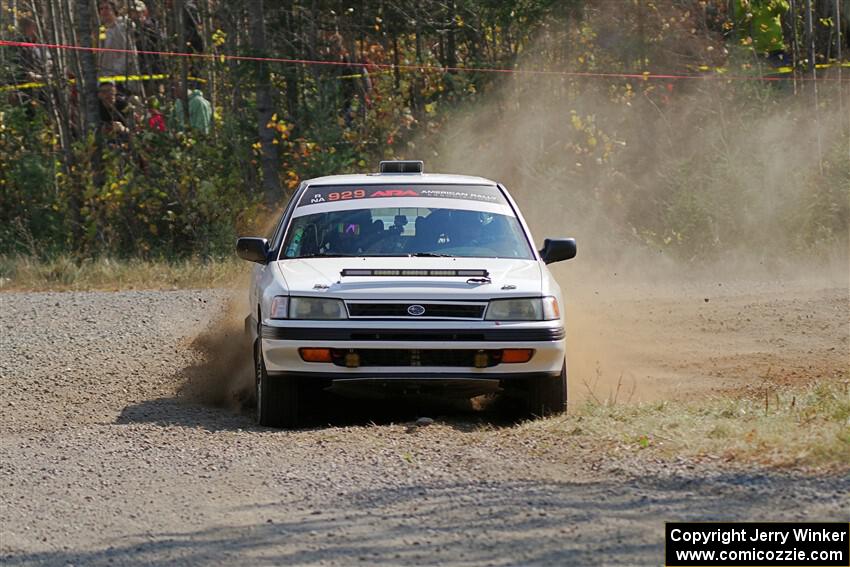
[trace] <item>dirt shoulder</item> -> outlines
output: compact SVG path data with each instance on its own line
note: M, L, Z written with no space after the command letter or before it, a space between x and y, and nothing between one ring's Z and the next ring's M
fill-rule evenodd
M659 564L663 546L664 520L850 520L850 481L846 474L770 467L721 459L721 455L666 452L645 444L613 416L601 420L612 438L594 432L592 415L509 426L483 415L425 403L392 412L374 406L344 424L292 432L255 428L250 414L204 405L186 397L182 386L186 376L216 366L191 347L193 338L227 310L228 295L217 291L0 294L0 366L3 414L0 450L0 556L7 565L170 563L222 565L236 562L319 565L382 564L446 564L467 565ZM650 375L664 386L645 391L682 396L690 377L707 378L705 361L724 355L711 370L722 375L708 388L699 384L694 395L739 391L764 373L744 363L756 348L772 368L788 363L789 372L770 372L780 386L792 371L805 371L800 386L824 376L841 381L841 355L847 356L845 289L811 290L808 296L776 289L767 294L734 292L692 305L685 297L668 296L670 303L635 304L630 297L585 300L586 311L570 319L572 396L577 405L590 399L584 382L602 376L591 390L598 398L608 397L618 365L627 363L640 387ZM701 315L724 329L744 307L757 314L754 328L738 327L732 337L699 320ZM807 326L784 327L788 312L812 316L823 337L811 344ZM421 414L437 418L435 425L417 429L409 423ZM582 341L575 331L583 325L593 341ZM611 349L630 337L639 347ZM598 316L590 327L581 320L594 311ZM831 359L829 342L840 352ZM785 345L770 341L784 336Z
M704 283L620 286L597 293L589 286L575 286L579 291L568 307L570 369L576 379L572 381L574 399L588 397L588 385L609 388L622 381L620 401L634 388L631 401L685 399L698 395L746 392L762 388L788 388L825 380L850 380L850 297L847 286L833 281L719 281Z

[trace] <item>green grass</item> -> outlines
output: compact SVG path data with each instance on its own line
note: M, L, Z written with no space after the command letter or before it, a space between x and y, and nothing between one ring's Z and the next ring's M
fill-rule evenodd
M624 404L590 401L574 409L566 416L523 424L521 428L538 437L562 439L568 437L581 444L595 446L609 452L640 453L662 458L685 457L736 463L809 469L850 470L850 380L825 381L802 388L790 388L780 393L770 392L762 396L719 396L690 401L665 401L636 404Z
M46 261L20 256L0 256L0 291L36 291L154 289L227 287L239 282L247 272L247 263L238 259L214 260L186 259L177 261L158 261L99 259L81 259L62 257Z

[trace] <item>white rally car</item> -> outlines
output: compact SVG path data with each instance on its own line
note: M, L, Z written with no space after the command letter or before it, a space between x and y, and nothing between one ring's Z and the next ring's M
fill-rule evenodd
M252 312L246 320L246 330L253 335L258 423L262 425L296 427L311 413L310 401L318 390L350 390L371 385L454 386L470 396L498 390L521 401L525 415L546 415L566 409L565 333L561 290L545 265L576 256L574 239L547 239L538 253L515 202L501 184L477 177L423 173L422 162L382 162L380 173L330 176L304 181L287 205L270 238L239 238L237 255L255 263L249 295Z

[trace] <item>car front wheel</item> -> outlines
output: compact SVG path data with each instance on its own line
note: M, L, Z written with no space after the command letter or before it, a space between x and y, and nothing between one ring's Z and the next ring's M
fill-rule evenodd
M510 413L522 418L530 418L545 417L565 413L567 405L567 374L565 362L559 375L550 377L534 378L518 381L507 381L502 384L508 397L509 408Z
M529 413L535 416L543 417L560 414L566 412L567 398L567 379L566 364L565 362L558 377L540 379L533 381L529 390L528 401Z
M295 378L283 376L269 376L265 366L259 339L255 341L254 352L257 407L257 423L262 426L285 428L295 428L299 426L299 387Z

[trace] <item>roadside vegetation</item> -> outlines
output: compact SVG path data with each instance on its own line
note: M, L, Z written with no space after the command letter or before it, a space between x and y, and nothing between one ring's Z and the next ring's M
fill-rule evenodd
M70 291L191 288L219 288L234 285L246 271L245 263L233 258L200 260L192 258L168 261L163 260L121 259L98 258L81 260L71 257L61 257L45 260L23 256L11 257L0 257L0 291Z
M829 471L850 471L850 374L843 379L818 382L805 387L766 390L763 394L724 394L691 400L670 400L636 403L591 398L573 408L567 415L545 420L531 421L503 433L509 436L534 438L533 451L557 457L564 449L564 443L596 448L615 459L628 457L657 458L672 461L682 456L692 462L712 462L744 466L754 463L771 467Z
M125 110L128 132L119 138L98 119L94 53L48 49L52 64L41 88L22 85L18 48L0 49L0 254L48 262L70 259L80 268L100 265L90 259L217 260L230 256L236 235L261 232L262 220L277 212L302 179L333 173L373 171L379 159L424 158L427 170L485 174L505 181L527 201L546 203L540 212L573 227L592 226L622 243L662 252L688 265L745 246L757 257L791 253L808 258L847 244L850 231L850 104L835 55L847 40L847 22L831 17L834 2L815 2L817 27L808 30L802 1L779 13L767 3L692 0L583 1L418 2L415 6L335 2L190 2L192 19L170 12L166 0L148 0L146 7L161 33L161 50L182 52L178 22L188 23L200 38L190 48L210 58L162 57L165 80L149 81ZM70 15L58 0L27 4L0 0L0 39L19 39L14 23L33 19L38 40L72 44L74 37L103 41L106 27L92 10ZM171 119L188 86L203 90L213 109L209 132L183 127ZM318 60L335 65L301 65L228 59L229 55ZM466 72L458 68L564 72L559 75ZM769 39L752 21L782 21ZM809 54L821 67L817 92L812 87ZM117 2L119 21L135 18L127 3ZM707 79L638 78L645 75L696 75ZM165 122L164 131L149 126L157 112ZM785 53L779 67L773 51Z

